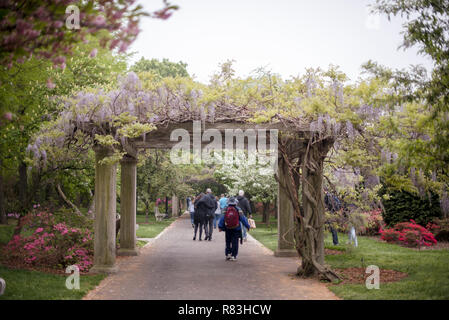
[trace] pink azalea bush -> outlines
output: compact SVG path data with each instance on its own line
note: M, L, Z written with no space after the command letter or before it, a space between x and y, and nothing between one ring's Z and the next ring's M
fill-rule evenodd
M91 231L87 228L70 227L66 223L62 222L56 223L53 214L46 212L36 212L34 211L22 219L24 233L29 235L15 235L11 241L5 246L4 251L5 257L8 262L27 265L60 269L70 265L77 265L81 272L87 272L93 263L93 237Z
M166 202L165 198L158 198L157 200L156 198L155 204L158 208L160 212L165 212L165 202ZM171 207L171 200L168 200L167 204L170 211Z
M15 219L19 219L20 215L20 214L14 212L12 213L8 213L7 216L8 218Z
M404 246L413 247L419 247L424 246L429 247L435 245L437 241L431 231L417 224L414 220L410 220L410 222L404 222L398 223L392 228L386 229L381 231L381 239L387 242L399 244Z

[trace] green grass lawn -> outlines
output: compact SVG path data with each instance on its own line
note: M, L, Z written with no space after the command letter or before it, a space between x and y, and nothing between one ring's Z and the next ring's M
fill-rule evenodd
M80 299L90 290L99 284L101 280L105 278L105 275L80 275L80 290L71 290L67 289L65 283L68 276L44 273L35 271L19 270L15 270L9 269L0 265L0 277L4 279L6 283L6 289L4 294L0 296L0 300L65 300Z
M145 216L143 215L137 215L137 222L139 225L139 227L136 233L138 238L154 238L175 220L175 218L165 219L164 220L159 222L155 219L154 215L150 215L149 218L149 223L145 225Z
M269 226L261 223L262 216L257 215L252 216L256 222L256 229L250 230L250 234L255 238L262 243L267 247L273 251L277 249L278 238L277 229L277 220L272 218L271 217Z
M409 276L397 282L391 283L383 283L380 278L380 289L369 290L362 284L329 285L329 289L338 296L345 299L449 299L449 250L416 250L382 242L368 237L358 237L359 247L355 248L345 245L348 236L339 233L339 246L333 246L330 232L326 232L325 248L334 249L345 249L345 253L340 255L326 255L326 262L333 268L365 267L369 265L376 265L382 269L389 269L406 272ZM272 230L259 223L256 229L250 232L254 237L270 249L275 250L277 246L277 231L276 224L272 223ZM256 222L260 221L260 217L256 217Z
M337 295L345 299L449 299L449 250L423 250L419 251L382 242L366 237L358 237L359 241L359 247L347 250L345 254L326 256L326 262L335 268L362 267L362 258L364 266L375 265L382 269L390 269L408 273L409 276L397 282L382 284L382 279L380 279L380 290L369 290L363 285L348 284L328 287ZM339 235L339 241L344 244L347 240L347 235ZM328 235L326 239L326 246L331 245L331 237Z
M8 225L0 225L0 245L5 244L6 244L11 240L14 229L17 224L17 220L13 219L8 219Z

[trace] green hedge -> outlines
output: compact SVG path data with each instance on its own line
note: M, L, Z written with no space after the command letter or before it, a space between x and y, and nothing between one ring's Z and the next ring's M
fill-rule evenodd
M389 193L390 196L388 200L382 199L382 203L385 210L381 213L386 224L390 226L400 222L408 221L411 219L415 220L419 225L425 226L435 217L441 217L441 210L439 200L439 196L432 192L429 200L429 196L423 197L404 191L398 191ZM380 193L381 195L385 194L385 188L381 188Z

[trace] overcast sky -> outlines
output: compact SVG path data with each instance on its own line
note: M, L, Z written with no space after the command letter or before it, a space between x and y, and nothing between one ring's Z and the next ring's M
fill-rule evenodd
M429 60L416 54L416 50L403 50L398 48L402 40L402 22L399 18L390 22L384 17L373 17L368 14L367 6L375 0L170 0L181 7L170 19L163 21L146 18L142 19L141 26L142 31L130 50L138 52L132 60L137 60L141 57L162 59L167 58L171 61L183 61L187 63L189 73L202 82L207 82L212 74L218 70L218 64L230 59L235 59L234 68L239 76L245 76L258 67L264 66L273 72L281 74L284 78L304 73L305 68L314 67L326 68L331 64L338 65L353 81L359 77L361 64L370 59L393 68L404 68L411 64L423 64L427 67L431 66ZM140 1L148 11L160 8L162 1L158 0Z

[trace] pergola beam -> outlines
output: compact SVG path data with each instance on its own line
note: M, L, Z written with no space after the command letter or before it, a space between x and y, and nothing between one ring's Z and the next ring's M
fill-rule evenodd
M129 141L135 148L158 149L170 149L180 141L172 141L170 137L172 132L175 130L180 129L186 130L190 137L193 137L194 132L194 127L193 122L186 122L184 123L173 123L162 126L157 126L157 129L147 133L144 137L134 138ZM207 122L200 126L201 134L210 129L218 130L222 136L222 147L226 148L225 139L226 130L242 130L244 134L248 130L254 130L259 134L259 130L265 130L267 144L270 140L270 130L276 130L281 131L285 134L289 134L293 135L297 138L303 136L305 132L309 131L308 127L303 129L305 130L298 132L293 130L282 123L264 123L260 124L252 123L226 122L221 122L211 123ZM246 138L244 142L244 146L247 147L248 139ZM202 141L202 145L205 145L209 143L208 141Z

